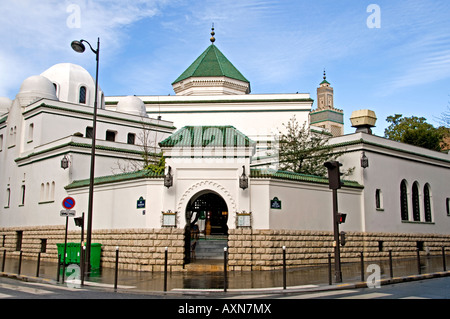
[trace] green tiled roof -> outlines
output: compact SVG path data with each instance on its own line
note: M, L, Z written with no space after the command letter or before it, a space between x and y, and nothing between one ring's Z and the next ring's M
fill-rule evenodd
M145 178L161 178L165 177L150 170L141 170L141 171L125 173L113 175L105 176L98 177L94 179L94 185L98 185L111 183L125 181L140 179ZM89 178L84 180L80 180L74 181L70 184L65 187L66 190L89 186L90 182Z
M290 180L295 181L316 183L323 184L327 184L327 186L329 182L326 177L296 173L287 171L283 171L270 169L251 169L250 178L267 178L283 180ZM358 188L362 188L364 187L357 182L353 181L342 180L343 186L347 187Z
M197 147L216 146L239 147L247 147L254 143L252 140L232 126L185 126L158 144L162 147Z
M219 77L223 76L249 83L249 82L224 55L213 43L171 84L174 84L190 77Z

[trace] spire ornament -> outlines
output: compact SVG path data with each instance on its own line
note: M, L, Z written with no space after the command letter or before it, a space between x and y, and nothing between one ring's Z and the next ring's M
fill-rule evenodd
M214 45L215 39L214 34L215 36L214 27L214 22L212 25L211 31L212 29L211 35L212 37L210 39L211 43L213 43Z

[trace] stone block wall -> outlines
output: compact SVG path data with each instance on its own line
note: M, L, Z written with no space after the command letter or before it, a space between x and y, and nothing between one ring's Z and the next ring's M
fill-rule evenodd
M182 229L164 228L160 229L131 229L97 230L93 231L92 238L92 243L102 243L101 256L101 267L115 268L116 247L119 247L119 269L139 271L164 271L164 263L165 247L168 247L168 271L183 271L184 245L184 235ZM7 252L7 258L18 257L20 252L17 248L18 231L22 231L22 259L37 259L38 253L41 252L41 260L46 261L57 262L57 243L64 243L65 226L43 226L39 227L0 228L0 253L4 248ZM67 242L81 242L81 231L69 231ZM45 239L45 253L41 251Z
M283 252L282 247L286 246L286 255L287 267L291 268L328 263L328 253L334 258L333 233L328 231L257 230L247 229L230 229L228 239L228 259L230 271L272 270L282 268ZM91 243L102 243L101 262L102 267L115 268L116 245L119 247L119 268L125 270L158 272L164 270L164 261L165 247L168 247L168 270L172 272L185 271L183 266L184 250L184 238L183 229L165 228L161 229L130 229L94 230ZM387 260L390 249L394 258L415 258L419 247L421 255L441 255L443 245L447 248L447 254L450 254L450 235L422 234L373 233L347 232L345 246L341 248L341 259L343 263L360 261L360 254L364 251L364 261ZM65 226L43 226L38 227L0 228L0 253L7 250L7 258L18 258L20 253L17 247L18 231L22 232L22 244L20 248L24 259L36 259L45 242L45 252L41 252L41 261L57 262L57 243L64 243ZM80 242L80 231L68 231L68 242Z
M334 258L334 250L333 245L334 239L333 232L323 231L262 230L242 229L229 230L228 244L229 248L229 266L231 271L272 270L282 268L283 260L283 246L286 246L286 263L288 268L300 267L310 265L328 264L328 253ZM360 262L360 255L363 251L365 261L375 261L387 258L391 249L393 258L412 258L416 256L418 246L422 255L441 255L443 245L450 251L450 235L422 234L405 234L346 232L346 245L341 248L341 262Z

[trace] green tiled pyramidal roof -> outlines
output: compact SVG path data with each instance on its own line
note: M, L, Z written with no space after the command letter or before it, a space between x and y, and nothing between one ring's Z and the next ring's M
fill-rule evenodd
M232 126L185 126L158 144L162 147L198 147L215 146L238 147L244 147L251 146L254 142L244 134Z
M171 84L174 84L190 77L221 77L223 76L238 80L249 83L249 82L240 72L224 55L213 43Z

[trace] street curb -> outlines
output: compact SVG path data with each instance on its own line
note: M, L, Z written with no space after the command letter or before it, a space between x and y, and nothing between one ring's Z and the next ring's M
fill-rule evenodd
M12 273L0 272L0 277L7 277L13 279L15 279L27 282L37 282L55 285L59 284L58 283L57 281L50 279L32 276L16 274Z

